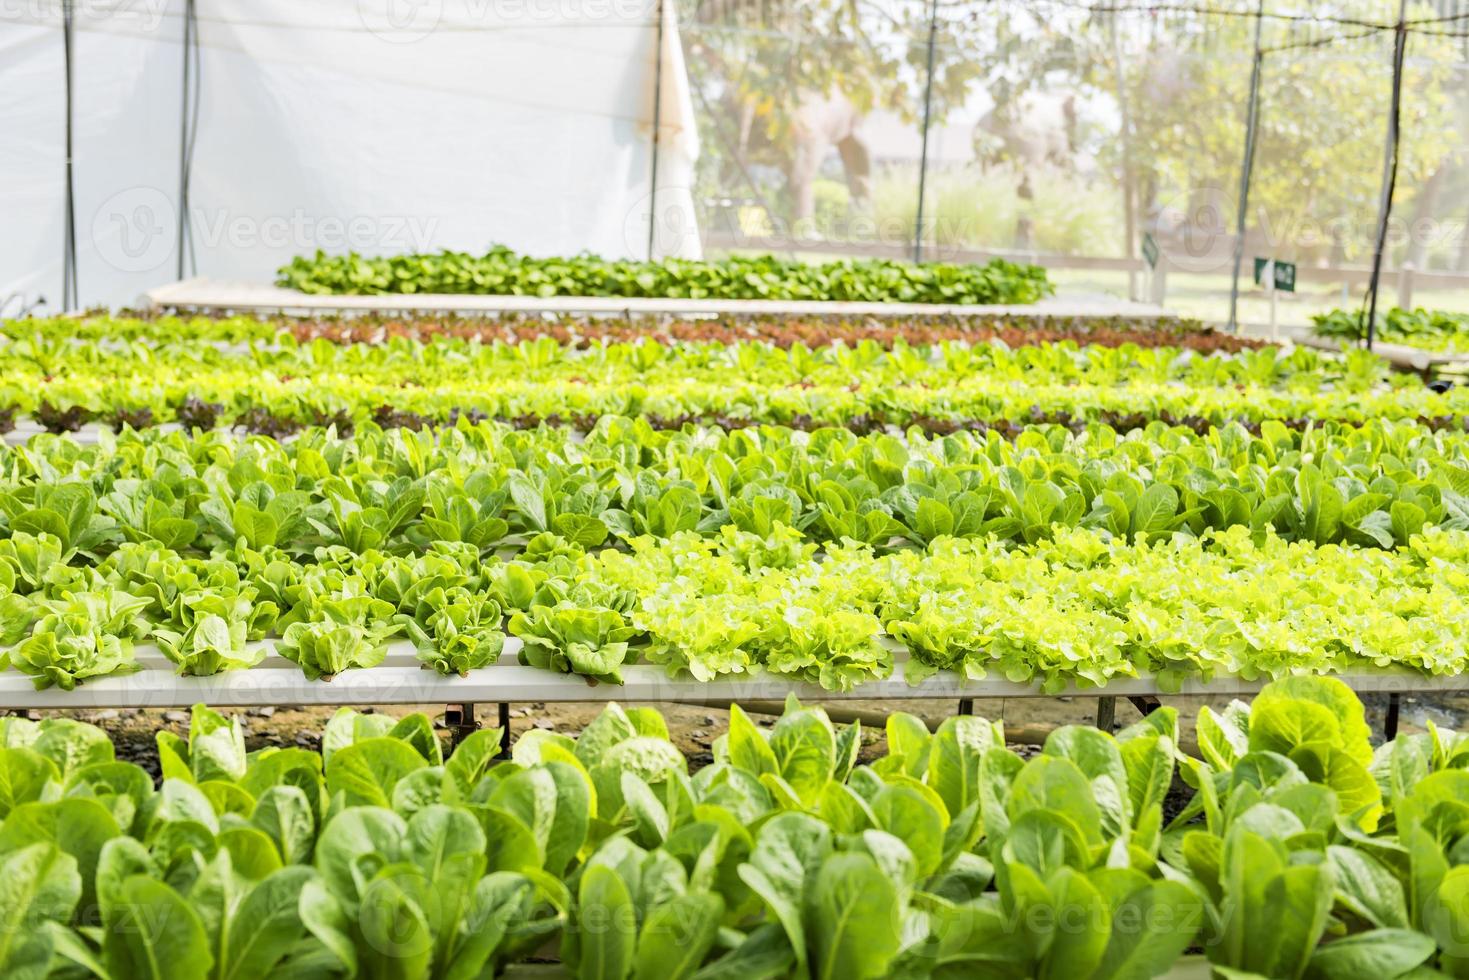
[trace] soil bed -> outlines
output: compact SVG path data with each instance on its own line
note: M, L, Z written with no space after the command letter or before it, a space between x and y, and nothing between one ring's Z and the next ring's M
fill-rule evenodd
M180 709L111 709L96 711L34 711L30 717L64 716L95 724L110 733L119 759L139 764L157 778L159 771L155 734L164 729L186 737L190 714ZM1021 699L977 699L973 711L982 718L1004 720L1011 747L1025 755L1036 753L1048 730L1059 725L1095 723L1095 698L1029 698ZM223 714L240 717L245 726L247 746L251 751L269 746L319 748L321 732L335 708L282 706L274 708L226 709ZM674 742L696 769L711 763L713 741L728 729L727 709L659 703ZM527 703L511 705L511 732L514 738L535 727L576 734L600 712L601 704ZM1455 729L1464 728L1469 715L1469 695L1402 697L1400 732L1422 731L1428 722ZM828 706L836 713L844 710L877 714L903 710L924 718L932 728L958 708L957 702L911 699L894 701L857 701ZM1221 710L1229 698L1164 698L1164 703L1178 708L1184 751L1194 752L1193 721L1201 704ZM1389 696L1364 694L1368 724L1380 740ZM860 760L866 763L887 752L883 730L865 725ZM419 710L431 716L447 740L443 704L372 709L399 716ZM1135 722L1141 715L1124 699L1117 699L1116 718L1119 728ZM1165 808L1170 816L1185 803L1191 791L1176 781ZM478 705L478 719L483 726L496 724L496 706ZM769 728L775 717L756 714L756 723Z

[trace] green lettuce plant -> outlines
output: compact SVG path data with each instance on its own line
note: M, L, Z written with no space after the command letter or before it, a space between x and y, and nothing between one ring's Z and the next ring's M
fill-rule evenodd
M918 425L931 432L993 427L1009 434L1046 421L1073 427L1099 421L1135 429L1157 418L1201 429L1230 422L1418 420L1451 429L1466 410L1464 388L1441 392L1412 375L1390 375L1383 361L1364 350L1341 354L1272 348L1202 354L1183 348L1053 342L1019 345L948 340L918 348L901 342L857 356L845 345L775 347L761 342L597 343L583 348L547 337L516 342L439 338L427 343L403 338L384 345L285 344L218 351L185 337L152 345L64 345L40 355L25 341L0 344L0 411L22 417L132 413L145 402L151 422L236 426L271 437L312 433L305 446L320 454L324 433L343 435L368 425L455 428L488 417L519 423L588 426L601 416L648 416L671 428L696 419L729 427L753 424L842 425L862 432ZM189 534L185 519L217 533L252 536L256 548L299 513L239 484L223 506L211 505L203 519L179 511L193 487L136 472L148 501L120 508L107 505L124 527L108 533L176 542ZM70 524L85 485L65 479L74 487L51 502L5 497L0 512L85 550L104 528ZM396 527L383 485L378 494L339 493L342 504L309 514L311 530L341 541L370 532L382 510L390 534ZM464 534L499 515L455 507L431 516ZM428 501L414 492L394 496L412 517ZM498 496L508 488L493 482L476 488ZM129 440L140 434L129 429L100 438ZM421 475L405 471L393 477L412 483ZM598 510L580 510L578 517L600 519ZM546 526L569 538L582 532ZM274 486L290 500L291 485Z
M337 598L324 598L312 604L321 619L294 622L286 627L276 648L283 657L298 664L309 679L328 679L349 668L371 667L382 662L386 655L388 638L399 629L387 619L391 614L391 606L381 600L366 596L345 596Z
M419 659L440 673L466 675L469 670L483 667L496 662L503 647L504 635L500 628L502 613L499 604L487 595L457 588L449 592L436 587L420 599L412 616L402 615L398 617L418 651Z
M508 631L522 640L520 657L523 663L556 671L582 674L594 679L615 683L621 683L620 667L628 660L628 641L638 633L616 610L604 608L587 608L564 603L553 606L533 606L529 612L515 612L510 616Z
M32 676L37 690L55 686L69 691L88 678L139 670L133 658L133 641L146 627L137 615L147 604L148 600L119 591L77 593L45 604L46 610L36 623L34 631L9 651L9 665Z
M483 256L452 252L387 257L329 256L319 251L312 257L299 256L279 270L279 284L312 293L466 293L744 299L810 299L946 303L1032 303L1053 291L1043 269L996 259L983 266L934 263L911 265L889 260L845 260L813 265L769 255L709 260L611 261L588 255L565 258L534 258L498 245Z
M1461 833L1469 807L1469 741L1436 727L1372 748L1361 704L1338 680L1296 677L1197 720L1198 756L1183 754L1177 713L1165 707L1114 736L1081 725L1058 728L1027 758L1006 748L1003 726L964 715L933 729L902 712L888 717L884 752L863 764L861 726L835 727L821 709L795 703L767 730L735 706L708 763L692 773L656 711L609 706L578 734L531 730L499 761L499 730L479 730L447 753L424 715L394 718L344 709L327 725L320 752L292 747L246 752L241 724L197 706L186 739L160 735L161 783L115 756L106 734L77 721L0 719L0 906L6 913L0 961L6 976L199 977L271 975L430 978L494 976L527 956L552 957L575 977L1045 977L1128 978L1165 976L1191 950L1221 977L1423 978L1464 973Z

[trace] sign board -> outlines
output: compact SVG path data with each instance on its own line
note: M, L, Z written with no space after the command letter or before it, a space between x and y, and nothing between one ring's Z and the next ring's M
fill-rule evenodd
M1273 265L1273 288L1279 291L1294 292L1296 280L1296 264L1274 260ZM1263 280L1265 267L1273 261L1267 258L1258 257L1254 258L1254 282L1258 285L1264 285Z
M1151 233L1145 232L1142 239L1141 249L1143 257L1150 268L1156 268L1160 253L1158 243Z

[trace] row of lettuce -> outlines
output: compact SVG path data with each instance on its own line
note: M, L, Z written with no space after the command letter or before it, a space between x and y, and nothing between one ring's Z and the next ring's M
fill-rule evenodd
M1143 978L1164 975L1192 948L1224 976L1362 980L1464 976L1469 962L1469 868L1463 861L1469 810L1469 742L1437 728L1371 749L1361 704L1340 681L1298 677L1197 721L1199 759L1180 753L1178 715L1168 707L1114 736L1088 727L1058 728L1028 760L1005 748L1002 726L973 717L949 718L933 733L916 717L895 713L887 723L885 756L858 765L862 732L794 702L768 731L733 707L710 764L691 774L655 710L609 707L576 737L537 729L519 738L509 761L494 761L500 732L477 731L446 756L426 716L391 719L344 709L326 726L320 749L269 748L247 753L241 724L198 706L187 739L160 732L161 786L137 765L117 760L106 733L75 721L0 719L0 906L5 912L0 972L12 978L79 976L171 980L241 977L475 978L532 956L559 959L568 975L589 980L762 980L766 978ZM1177 775L1191 791L1181 807L1168 797Z
M1090 528L1123 541L1242 527L1319 545L1401 546L1427 527L1469 530L1469 434L1387 422L1295 430L1267 421L1256 436L1238 425L1199 433L1156 423L1124 435L1100 425L1076 433L1058 426L1028 428L1012 439L962 432L943 437L856 435L843 429L656 430L644 420L605 418L585 437L555 427L526 430L489 422L434 431L366 427L348 438L313 429L291 440L146 430L86 443L45 435L0 451L0 535L47 532L84 559L104 556L121 542L157 542L177 550L205 554L240 543L305 558L324 546L420 553L441 542L470 544L480 553L513 553L541 533L590 549L685 532L717 537L726 527L766 537L782 525L796 538L823 546L853 539L883 551L925 545L946 536L1024 543L1045 539L1057 528Z
M820 555L782 525L765 537L727 527L713 539L686 532L593 553L550 533L531 540L516 560L486 559L472 543L437 542L424 554L393 555L372 548L322 547L306 560L239 542L208 557L185 557L155 541L123 544L100 562L78 562L53 534L18 531L0 541L0 629L8 667L30 676L38 689L140 670L138 644L154 643L183 674L202 675L256 666L271 648L314 679L380 666L394 640L411 641L422 664L448 676L492 666L514 634L521 663L616 686L629 664L654 664L670 677L700 680L765 676L847 691L894 673L894 646L907 646L906 679L913 684L944 670L972 680L992 676L1054 692L1150 675L1165 691L1211 677L1271 678L1297 672L1368 673L1389 670L1443 677L1463 674L1469 638L1469 532L1430 530L1394 551L1286 543L1269 531L1257 542L1246 528L1132 544L1092 530L1060 530L1036 545L1008 546L990 539L938 538L926 548L879 555L857 542L830 546Z
M188 341L225 345L256 343L289 346L324 338L337 344L382 343L400 338L422 341L454 340L512 344L548 337L578 348L605 342L634 342L646 338L662 343L762 341L784 349L800 345L813 349L872 341L885 347L933 345L946 340L975 342L1001 340L1010 346L1063 341L1117 347L1131 343L1141 347L1170 346L1206 352L1248 350L1268 345L1265 341L1219 332L1197 321L1166 316L1150 320L1112 315L990 314L910 314L883 317L838 315L761 314L601 316L572 314L459 314L439 312L363 312L309 316L136 313L111 315L104 312L0 321L0 337L114 344L130 341L159 347Z
M894 640L910 649L909 680L946 670L1060 687L1152 673L1168 688L1194 677L1406 668L1439 676L1463 669L1469 535L1469 437L1398 423L1294 431L1274 423L1255 436L1236 426L1200 435L1158 426L1122 438L1110 430L1032 429L1013 441L962 434L936 439L764 430L660 432L637 420L617 420L578 440L562 430L463 425L443 432L367 431L345 439L317 430L289 442L215 434L129 434L87 445L48 435L0 452L0 634L9 664L47 687L138 669L137 644L154 644L186 675L255 666L273 648L315 678L382 663L391 642L411 641L423 663L448 676L495 664L513 634L524 663L617 684L625 665L642 662L700 680L762 672L842 690L892 674Z
M499 295L766 300L797 300L958 304L1031 304L1055 291L1042 268L996 258L985 264L913 263L880 259L844 259L818 264L769 255L731 256L715 260L665 259L655 261L609 260L587 254L570 257L531 257L498 245L483 255L454 252L367 257L356 254L299 256L279 270L277 284L314 294L401 294L434 293Z
M870 342L812 350L800 344L783 350L764 343L614 343L579 349L548 338L514 344L399 340L379 345L311 344L223 349L211 344L80 344L27 336L0 346L0 410L37 419L52 429L72 428L93 417L139 426L167 422L251 425L252 416L344 426L394 416L439 423L459 417L574 418L614 414L756 422L907 424L914 419L991 420L1060 417L1083 422L1115 414L1199 419L1203 424L1278 419L1456 418L1469 414L1469 392L1440 392L1407 374L1387 378L1382 361L1361 350L1341 356L1274 348L1204 355L1171 347L969 344L947 342L926 348Z
M1469 314L1438 309L1416 308L1411 310L1395 307L1380 315L1375 323L1374 337L1377 342L1401 344L1444 353L1469 353ZM1356 342L1366 338L1367 311L1337 309L1313 317L1313 332L1320 337Z
M668 344L641 340L596 342L581 346L546 336L507 343L440 337L422 341L398 336L382 344L340 344L321 339L297 343L286 333L241 344L203 342L189 322L171 318L143 321L107 318L86 327L74 320L17 321L6 326L0 360L7 370L80 371L123 373L151 364L161 369L218 370L235 364L274 374L350 374L388 381L412 380L415 367L456 379L509 377L528 370L547 382L575 378L632 381L671 371L696 381L735 368L769 386L797 383L828 384L842 381L892 382L910 374L930 384L980 372L1009 380L1035 375L1047 382L1117 385L1132 381L1177 382L1198 387L1239 384L1304 389L1325 385L1367 388L1383 379L1381 362L1362 350L1339 355L1304 348L1286 349L1275 347L1206 353L1175 345L1089 345L1081 339L1022 345L948 340L926 344L860 342L826 346L796 344L783 348L761 340L697 341Z

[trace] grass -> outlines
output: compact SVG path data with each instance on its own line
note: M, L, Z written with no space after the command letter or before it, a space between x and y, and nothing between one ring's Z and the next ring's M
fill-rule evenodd
M1019 175L1008 169L961 168L931 174L926 185L924 216L924 243L938 246L1013 249L1021 246L1017 235L1020 218L1028 216L1032 226L1029 248L1039 251L1078 254L1107 254L1114 251L1122 236L1116 193L1061 172L1037 172L1030 175L1031 200L1019 197ZM816 229L828 239L870 241L898 244L910 242L917 218L917 178L912 166L893 166L880 171L873 179L870 214L851 214L846 184L826 178L816 185Z

